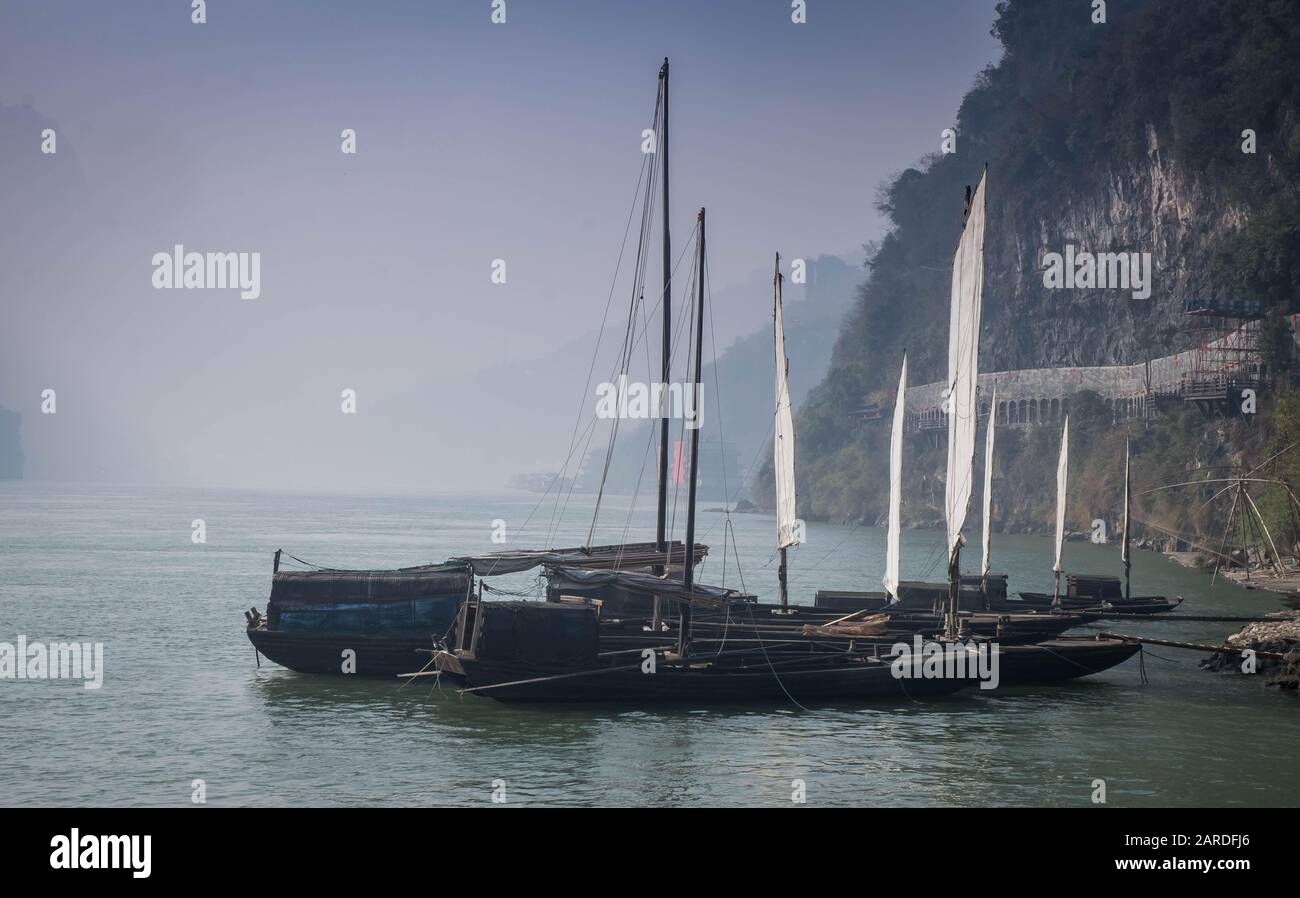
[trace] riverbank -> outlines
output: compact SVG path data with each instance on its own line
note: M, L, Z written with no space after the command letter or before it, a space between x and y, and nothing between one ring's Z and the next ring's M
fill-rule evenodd
M1290 690L1300 689L1300 614L1283 611L1268 615L1277 619L1249 624L1226 639L1226 644L1240 652L1265 652L1282 654L1281 660L1270 658L1245 656L1237 653L1215 653L1200 664L1202 669L1214 671L1235 671L1264 677L1264 684Z
M1229 570L1221 569L1218 574L1220 578L1248 590L1263 590L1277 594L1283 604L1292 608L1300 608L1300 570L1291 570L1279 575L1257 568L1249 571L1238 569ZM1207 571L1213 570L1209 556L1197 551L1169 551L1162 554L1183 566L1194 570Z

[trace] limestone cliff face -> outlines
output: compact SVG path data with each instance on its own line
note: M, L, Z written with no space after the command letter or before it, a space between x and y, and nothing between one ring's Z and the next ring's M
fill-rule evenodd
M913 385L942 380L946 374L947 328L952 255L961 229L963 190L989 168L981 370L1135 364L1200 345L1212 337L1205 320L1183 314L1185 300L1259 300L1271 313L1300 311L1300 78L1277 74L1295 71L1300 55L1300 20L1269 0L1243 0L1230 10L1212 0L1137 0L1104 26L1090 24L1071 0L1005 0L993 28L1006 50L1002 61L982 73L959 107L956 153L930 156L883 187L879 203L893 227L868 258L869 274L836 342L829 372L799 411L796 422L799 513L812 518L875 521L884 510L887 475L887 427L851 414L867 400L889 408L904 346ZM1150 295L1135 298L1135 288L1048 288L1043 281L1049 253L1065 254L1071 245L1076 252L1150 254ZM1049 471L1042 478L1009 478L1008 523L1030 521L1050 491ZM928 463L922 443L908 496L930 496L944 466ZM1028 440L1021 460L1008 440L1008 461L1032 462L1055 451ZM913 522L935 517L920 501L914 501ZM759 502L772 491L761 481L752 492Z
M1193 333L1182 310L1184 299L1209 297L1214 289L1213 263L1217 249L1249 222L1252 209L1216 186L1212 179L1163 154L1154 125L1147 124L1147 152L1139 159L1113 161L1082 187L1070 182L1051 192L1016 200L1014 185L999 184L996 171L990 171L990 192L1011 191L1008 201L991 200L994 212L986 237L986 284L982 367L987 370L1125 364L1186 349L1203 342L1203 334ZM1050 289L1044 286L1044 253L1065 251L1068 244L1087 252L1151 253L1151 296L1142 300L1126 289Z

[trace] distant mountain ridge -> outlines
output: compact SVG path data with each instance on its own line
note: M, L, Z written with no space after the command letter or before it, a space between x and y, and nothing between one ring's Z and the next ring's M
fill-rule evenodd
M608 440L608 421L591 422L596 406L596 387L616 372L625 311L613 307L601 341L596 331L577 335L558 346L540 347L532 358L502 357L496 364L458 379L417 384L372 401L355 425L335 438L364 465L376 465L386 481L412 483L446 477L449 470L466 479L505 485L517 475L554 474L575 477L592 451L603 457ZM712 316L719 359L704 366L705 440L717 440L720 432L738 451L742 469L761 456L772 423L774 364L771 275L757 270L734 285L715 291ZM807 260L807 285L786 284L787 349L790 357L792 398L796 405L826 373L834 340L851 305L862 270L840 258L826 255ZM651 489L656 476L655 454L647 459L645 422L633 420L620 426L608 489L632 492L640 475L645 489ZM647 380L646 361L659 366L658 319L649 321L651 346L637 345L629 380ZM431 469L427 441L438 440L442 469ZM686 379L685 360L676 360L674 379ZM567 468L562 471L578 421L577 440ZM726 333L745 334L724 348ZM493 396L489 404L474 397ZM706 344L706 360L714 346Z

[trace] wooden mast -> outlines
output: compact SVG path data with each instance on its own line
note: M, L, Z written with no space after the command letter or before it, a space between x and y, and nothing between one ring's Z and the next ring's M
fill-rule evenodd
M688 597L681 604L678 656L684 658L688 655L691 623L691 594L693 583L694 556L693 543L695 531L698 460L702 408L702 366L705 284L705 210L702 206L698 214L699 225L697 315L695 334L696 350L693 383L689 386L697 391L695 406L695 419L691 437L691 447L684 569L684 582Z
M669 188L669 63L666 56L659 74L662 96L660 151L662 186L662 336L661 395L667 397L667 386L671 380L671 254ZM659 453L656 540L656 551L662 554L667 552L666 522L668 470L669 418L661 407L658 411L661 416ZM693 560L693 545L688 538L685 551L687 558ZM657 572L662 573L663 568L657 568Z
M785 613L788 608L788 584L787 547L783 545L779 548L779 566L778 570L779 590L779 613ZM774 324L776 314L780 314L781 290L781 284L782 278L779 266L780 257L779 252L775 254L774 292ZM778 365L785 359L784 344L778 346ZM781 402L779 394L776 401Z
M951 553L948 573L949 585L948 606L945 623L945 638L956 641L960 636L959 628L960 566L960 542Z
M787 612L788 608L787 558L787 548L783 547L779 549L780 557L778 572L779 582L779 609L781 613Z

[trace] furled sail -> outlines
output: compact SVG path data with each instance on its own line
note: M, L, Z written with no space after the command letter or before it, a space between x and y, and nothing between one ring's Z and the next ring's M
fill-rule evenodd
M1061 558L1064 535L1065 509L1066 505L1068 460L1068 414L1064 421L1057 474L1057 500L1055 557L1053 571L1058 574L1062 571Z
M905 397L907 377L907 362L904 354L892 424L890 459L890 489L885 572L883 582L886 591L892 599L898 599L897 590L900 580L900 546L902 467L902 449L905 414Z
M776 367L775 393L776 397L774 452L776 507L778 523L778 550L796 544L796 505L794 435L788 380L788 361L785 350L782 310L781 281L778 255L777 260L778 267L775 277L774 332Z
M948 367L948 446L946 496L946 512L949 558L951 562L960 546L962 532L970 502L977 423L976 393L983 277L983 250L985 227L985 175L983 175L971 199L962 235L954 258L951 291Z
M986 578L990 571L991 495L995 433L997 410L996 388L995 386L990 404L990 413L987 425L983 496L982 500L983 510L983 531L981 576Z

